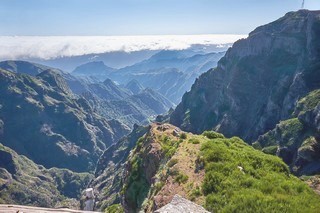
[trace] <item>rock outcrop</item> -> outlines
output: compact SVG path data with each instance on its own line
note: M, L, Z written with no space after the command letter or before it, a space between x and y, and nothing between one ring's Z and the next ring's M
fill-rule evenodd
M248 38L237 41L233 46L219 62L217 68L210 70L199 77L192 87L191 91L185 94L181 102L171 116L170 122L185 130L200 133L211 128L228 136L238 135L250 143L256 140L258 136L274 128L279 121L290 118L298 100L309 92L320 87L320 41L319 37L320 31L320 11L312 11L302 10L297 12L290 12L275 22L259 27L249 34Z
M319 114L320 106L320 90L314 90L306 96L299 100L293 114L291 119L281 121L274 129L259 137L257 141L253 145L257 148L267 153L277 155L283 159L290 167L293 172L297 175L314 175L320 173L320 131L319 124L320 112Z
M178 195L175 195L170 203L155 211L155 213L208 213L210 212L206 210L201 206L196 204Z

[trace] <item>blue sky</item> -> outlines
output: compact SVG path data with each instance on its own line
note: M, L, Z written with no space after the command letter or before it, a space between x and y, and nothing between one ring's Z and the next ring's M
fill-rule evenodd
M300 8L302 1L298 0L0 0L0 35L38 35L42 36L61 35L138 35L162 35L219 34L247 34L256 27L274 20L282 16L287 12L297 10ZM306 0L305 7L312 10L320 9L320 0Z

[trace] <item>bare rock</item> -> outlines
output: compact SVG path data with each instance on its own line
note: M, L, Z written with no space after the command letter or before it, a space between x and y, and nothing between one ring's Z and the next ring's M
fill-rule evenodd
M188 200L184 198L179 195L175 195L170 203L155 211L155 213L209 213L209 211L205 210L203 207Z

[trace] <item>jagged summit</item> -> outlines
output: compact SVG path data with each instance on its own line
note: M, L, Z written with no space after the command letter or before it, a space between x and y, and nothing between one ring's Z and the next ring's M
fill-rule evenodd
M185 94L181 102L171 116L171 122L185 130L200 133L205 130L214 129L229 136L237 135L252 143L258 136L273 128L280 121L290 117L298 100L312 90L320 87L319 63L320 49L320 20L319 11L303 11L289 13L275 22L259 27L251 33L248 38L237 41L227 52L225 56L218 62L218 67L207 72L200 76L193 85L191 91Z

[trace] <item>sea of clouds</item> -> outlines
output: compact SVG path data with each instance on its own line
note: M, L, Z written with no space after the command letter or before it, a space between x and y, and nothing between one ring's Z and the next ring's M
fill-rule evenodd
M217 35L172 35L150 36L0 36L0 59L4 60L15 59L23 59L34 58L45 59L45 60L68 56L77 56L89 54L95 54L118 51L123 51L128 52L144 50L180 50L189 48L190 46L199 44L204 45L220 45L232 43L239 39L247 37L246 35L224 35L221 34Z

